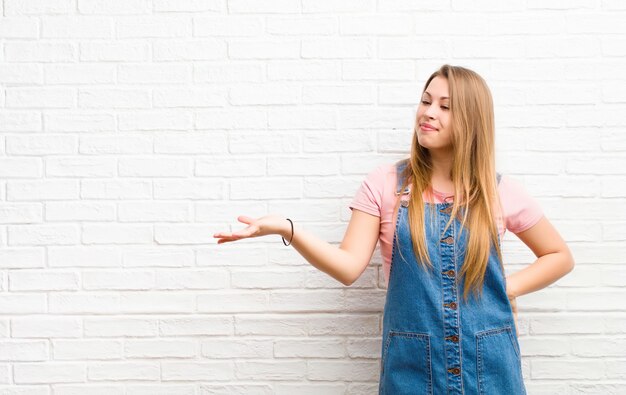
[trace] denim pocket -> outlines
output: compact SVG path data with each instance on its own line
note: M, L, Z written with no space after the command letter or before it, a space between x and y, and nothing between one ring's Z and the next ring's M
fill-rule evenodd
M389 395L412 394L432 394L432 377L431 358L430 335L421 333L390 331L386 339L382 360L381 380L379 393Z
M521 371L521 360L517 342L513 334L511 326L504 327L480 332L476 334L477 352L478 388L480 394L501 394L521 395L526 394Z

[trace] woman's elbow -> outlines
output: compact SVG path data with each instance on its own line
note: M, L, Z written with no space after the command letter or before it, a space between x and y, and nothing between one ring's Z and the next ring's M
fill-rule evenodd
M563 250L564 257L564 261L565 259L567 269L567 273L571 272L574 269L575 265L575 261L573 255L568 247L566 247L564 252Z

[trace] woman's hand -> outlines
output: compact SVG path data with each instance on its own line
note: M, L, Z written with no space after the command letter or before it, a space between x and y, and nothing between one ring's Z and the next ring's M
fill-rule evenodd
M247 227L238 231L230 233L226 232L215 233L213 237L218 239L217 243L220 244L234 241L246 238L257 237L273 234L278 234L286 238L290 237L291 233L291 224L285 219L287 218L277 215L269 215L256 219L245 216L238 216L238 221L248 225Z

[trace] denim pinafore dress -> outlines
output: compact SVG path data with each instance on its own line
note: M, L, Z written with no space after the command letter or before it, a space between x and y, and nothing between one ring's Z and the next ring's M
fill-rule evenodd
M408 220L408 190L400 193L403 162L397 167L398 179L397 192L401 199L396 222L389 279L384 309L379 394L389 395L454 394L520 395L526 393L521 370L520 352L511 305L506 294L505 277L496 250L492 248L485 275L483 293L480 299L471 294L467 302L463 300L464 283L454 284L464 260L464 250L468 237L466 228L462 229L458 219L443 233L445 226L451 215L452 203L425 203L425 227L428 252L434 268L431 272L419 266L412 244ZM431 220L431 210L435 210L435 220Z

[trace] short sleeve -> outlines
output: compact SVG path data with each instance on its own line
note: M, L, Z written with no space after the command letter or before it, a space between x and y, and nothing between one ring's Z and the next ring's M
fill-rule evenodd
M388 166L382 165L370 172L361 184L353 200L349 206L350 209L357 209L372 215L380 217L382 216L382 203L384 190L385 178Z
M541 219L544 214L542 209L538 202L528 193L523 185L518 181L508 176L503 176L501 180L500 190L506 228L513 233L519 233L528 229L534 225Z

